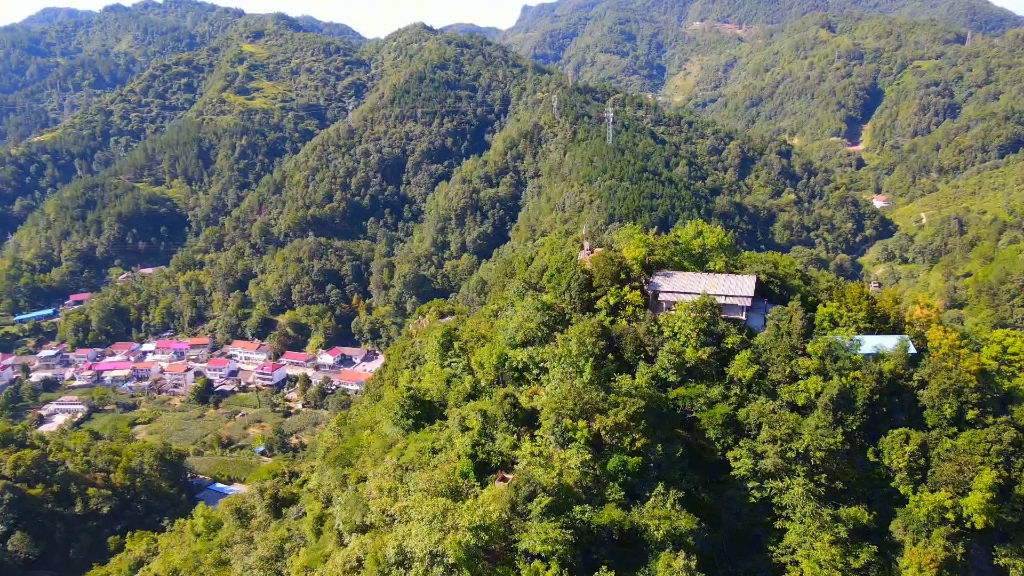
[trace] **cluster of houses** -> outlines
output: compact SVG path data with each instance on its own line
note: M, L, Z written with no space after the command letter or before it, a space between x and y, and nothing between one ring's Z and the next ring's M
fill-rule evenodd
M367 382L384 361L383 355L376 351L349 347L337 347L314 354L288 351L276 359L269 346L259 341L236 340L229 345L218 349L208 336L183 339L161 339L144 343L118 342L104 348L89 348L70 351L61 345L46 349L33 356L0 355L0 391L22 372L21 365L27 365L31 372L31 379L38 382L48 378L64 382L70 389L103 386L118 386L128 391L175 395L185 395L199 376L205 376L212 381L219 392L230 393L244 386L271 387L282 388L289 376L305 373L318 382L328 377L334 389L342 389L352 393L362 393Z

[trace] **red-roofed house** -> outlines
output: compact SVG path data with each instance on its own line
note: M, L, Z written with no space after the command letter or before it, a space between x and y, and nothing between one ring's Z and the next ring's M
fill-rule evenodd
M110 346L109 349L114 355L126 355L131 352L139 348L139 345L133 342L119 342Z
M285 364L267 362L257 367L253 373L253 381L257 386L276 387L282 383L287 379L287 368Z
M191 357L199 357L206 356L212 347L212 339L208 337L195 337L188 339L189 350L187 354Z
M258 364L266 362L271 358L271 352L268 346L258 342L235 340L229 347L229 354L243 364Z
M0 366L10 365L16 357L16 355L12 354L0 353Z
M317 358L317 364L324 369L333 369L351 363L353 364L361 362L368 352L364 349L347 347L336 347L328 350L320 352Z
M132 362L128 361L112 361L110 362L106 362L88 363L83 366L83 371L91 371L99 373L128 370L132 370Z
M156 343L155 354L159 356L169 356L184 357L190 349L189 343L175 340L158 340Z
M316 359L314 356L303 352L294 352L290 351L284 353L280 359L284 363L289 366L298 367L311 367Z
M138 362L132 364L132 377L138 380L149 380L155 374L159 373L159 366L152 362Z
M879 209L891 206L890 200L887 196L881 195L876 195L872 201L874 206Z
M208 378L216 382L224 379L237 372L238 368L237 362L229 358L218 358L209 360L206 367L205 373Z
M0 367L0 391L6 388L7 384L13 380L15 376L14 367L9 364L2 364Z
M72 294L64 304L65 307L70 308L74 308L82 306L85 302L91 298L92 293Z
M94 349L84 348L82 349L78 349L69 355L74 365L79 366L91 362L95 362L99 360L103 357L101 349Z
M174 387L183 387L194 383L195 371L189 364L179 363L176 364L170 364L165 367L163 371L163 376L167 383Z
M352 392L360 393L364 391L366 383L374 374L352 370L342 370L338 376L337 381L340 387Z

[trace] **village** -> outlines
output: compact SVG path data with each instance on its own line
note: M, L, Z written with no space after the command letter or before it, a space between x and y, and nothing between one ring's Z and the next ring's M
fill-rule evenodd
M212 385L214 394L224 399L242 391L260 389L286 393L289 400L301 408L301 401L290 384L304 374L313 382L325 384L328 395L339 392L357 395L363 392L368 381L384 362L384 355L378 351L361 348L336 346L313 354L301 351L286 351L276 356L268 344L259 341L237 340L218 348L210 337L173 338L171 333L162 338L141 342L114 342L105 347L69 350L64 344L52 344L34 355L22 356L0 353L0 394L20 376L34 383L48 381L61 383L64 396L45 405L39 411L47 419L40 431L54 430L63 422L87 411L87 405L74 394L101 387L132 395L187 397L198 379L206 377ZM90 294L71 296L66 306L82 305ZM16 317L16 321L35 320L39 313ZM56 311L42 311L50 315Z

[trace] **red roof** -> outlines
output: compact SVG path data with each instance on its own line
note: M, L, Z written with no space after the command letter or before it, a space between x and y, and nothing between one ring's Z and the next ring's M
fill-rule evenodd
M92 295L92 293L81 293L79 294L74 294L68 297L68 302L84 302L88 300Z
M323 352L333 358L336 358L342 355L353 357L361 357L367 353L365 349L350 347L335 347L331 349Z
M875 195L874 200L883 202L887 202L889 199L887 196L883 195Z
M236 348L248 351L256 351L260 349L262 345L257 342L239 340L232 341L231 348Z
M175 340L159 340L156 344L156 349L184 350L188 350L190 347L188 342L183 342Z
M0 363L16 357L14 354L10 354L0 353Z
M351 370L341 370L337 381L349 383L366 383L374 374Z
M169 364L164 369L164 373L179 374L187 373L191 368L188 364Z
M119 342L110 346L110 350L117 353L121 353L128 352L135 348L137 344L133 342Z
M194 338L189 338L187 343L191 346L209 346L211 343L211 339L208 337L198 337Z
M132 367L135 370L151 370L154 368L155 364L151 362L144 362L140 363L134 363Z
M255 372L271 373L279 370L286 367L286 365L279 363L272 363L268 362L260 365L255 370Z
M99 372L129 370L132 368L132 363L127 361L122 361L118 362L101 362L84 365L84 370Z
M296 352L288 351L283 354L281 358L283 360L287 360L301 362L309 362L312 358L309 354L301 352Z
M225 368L229 366L231 360L227 359L219 358L221 359L211 359L207 364L208 367L215 368Z

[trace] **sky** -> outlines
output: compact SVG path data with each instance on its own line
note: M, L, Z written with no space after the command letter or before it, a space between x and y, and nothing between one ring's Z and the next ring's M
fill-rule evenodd
M409 24L420 22L436 27L461 22L466 22L505 29L514 25L524 3L535 4L542 0L208 0L216 4L240 8L250 13L284 12L293 16L310 15L320 20L348 24L366 37L380 37ZM0 0L0 26L19 21L47 6L68 7L97 10L115 0ZM123 4L132 4L133 0L119 0ZM1024 0L1011 0L1023 4Z
M543 0L211 0L217 4L240 8L250 13L284 12L294 16L309 15L321 20L348 24L366 37L380 37L411 23L422 22L438 27L458 22L468 22L484 26L492 26L504 29L514 24L524 3L535 4ZM113 2L109 0L44 0L40 3L29 0L0 0L0 25L19 21L46 6L56 6L95 10ZM1024 15L1024 0L994 0L995 4L1005 7ZM133 0L121 0L121 3L131 4Z

